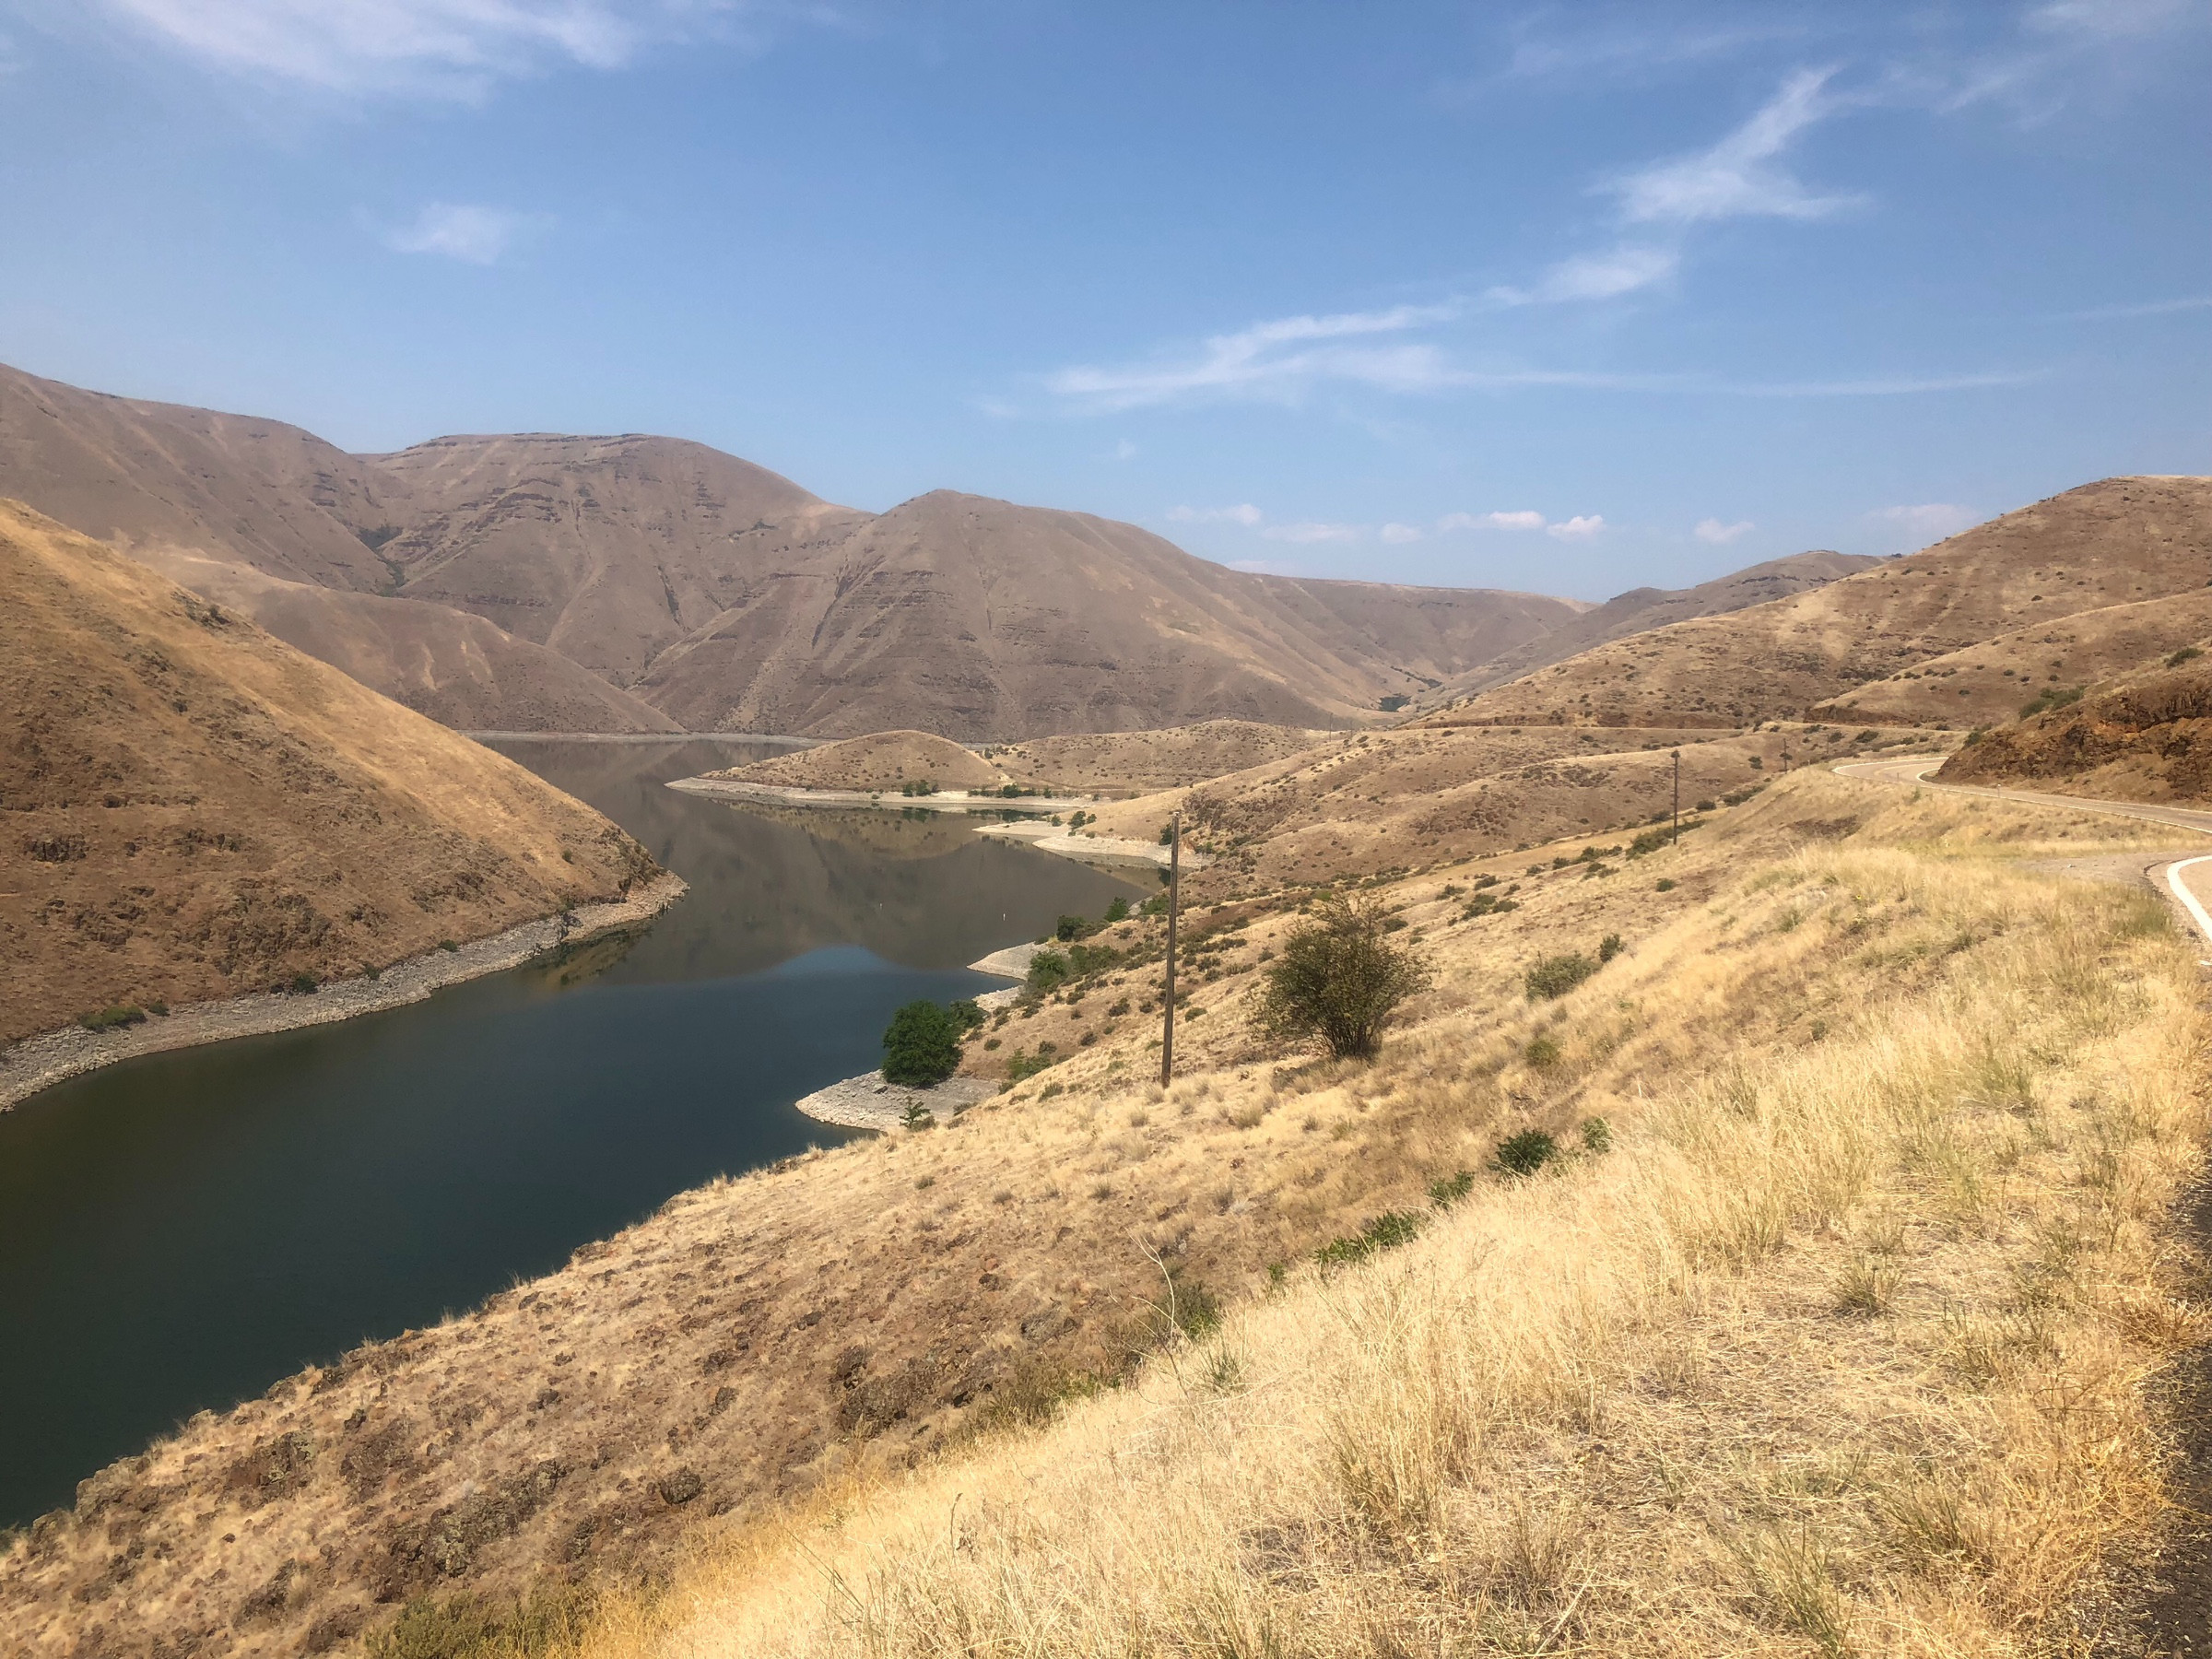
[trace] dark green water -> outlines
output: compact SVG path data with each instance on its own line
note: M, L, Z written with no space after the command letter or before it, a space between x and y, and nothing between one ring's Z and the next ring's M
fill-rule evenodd
M302 1366L463 1308L643 1216L675 1192L842 1136L791 1109L799 1095L877 1063L880 1032L899 1004L992 987L961 965L1002 946L1038 935L1063 912L1096 915L1126 883L1032 850L976 840L956 821L875 815L773 821L661 783L759 753L725 745L501 744L507 753L615 818L691 884L691 893L645 931L353 1021L148 1057L62 1085L0 1116L0 1524L73 1501L75 1482L204 1408L223 1409Z

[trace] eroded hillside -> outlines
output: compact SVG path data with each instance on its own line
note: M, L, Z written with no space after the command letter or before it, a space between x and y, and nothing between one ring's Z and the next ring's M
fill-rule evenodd
M120 1004L151 1007L349 975L621 891L654 867L643 850L605 818L500 757L391 701L124 556L15 503L0 503L0 964L9 993L0 1009L0 1041L11 1041Z
M1952 781L2137 801L2212 802L2212 659L2195 647L2182 647L2172 659L1977 736L1949 759L1938 776Z

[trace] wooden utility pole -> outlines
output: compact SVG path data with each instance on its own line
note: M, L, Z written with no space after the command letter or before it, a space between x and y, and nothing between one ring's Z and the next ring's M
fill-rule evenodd
M1670 844L1678 846L1680 808L1679 805L1680 755L1678 748L1672 751L1673 766L1672 835Z
M1161 1083L1163 1089L1171 1084L1175 1010L1175 963L1178 934L1180 835L1180 808L1171 815L1168 894L1169 900L1163 1002L1164 1016L1163 1026Z

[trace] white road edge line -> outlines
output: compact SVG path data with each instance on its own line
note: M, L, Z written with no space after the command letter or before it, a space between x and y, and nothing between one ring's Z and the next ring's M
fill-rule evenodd
M2208 944L2212 944L2212 914L2182 880L2182 872L2195 865L2212 862L2212 853L2177 861L2167 866L2166 877L2168 886L2192 917Z

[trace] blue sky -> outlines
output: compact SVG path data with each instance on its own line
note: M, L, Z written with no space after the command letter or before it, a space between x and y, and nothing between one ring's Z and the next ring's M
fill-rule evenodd
M1597 598L1644 582L1671 586L1809 547L1905 551L1976 519L2112 472L2212 472L2212 6L2200 0L2053 0L1942 6L1257 4L743 4L731 0L0 0L0 360L98 389L269 414L365 451L459 430L653 430L698 439L771 466L828 498L873 510L942 486L1132 519L1220 561L1312 574L1521 587Z

